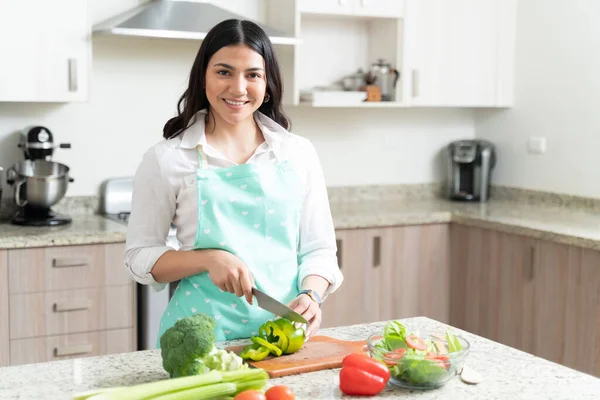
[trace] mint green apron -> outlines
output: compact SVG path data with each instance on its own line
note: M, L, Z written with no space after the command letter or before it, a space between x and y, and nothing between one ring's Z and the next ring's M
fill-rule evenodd
M262 290L286 304L297 296L299 227L303 198L299 176L288 161L269 164L243 164L221 169L209 170L204 152L197 146L200 166L197 171L198 209L198 222L194 249L222 249L239 257L248 267L254 278L256 287ZM179 319L199 313L203 313L212 316L216 322L215 334L218 341L250 337L256 335L260 326L274 315L257 307L256 298L251 307L244 297L239 298L234 294L222 291L210 280L207 271L181 280L161 319L157 346L159 347L160 336Z

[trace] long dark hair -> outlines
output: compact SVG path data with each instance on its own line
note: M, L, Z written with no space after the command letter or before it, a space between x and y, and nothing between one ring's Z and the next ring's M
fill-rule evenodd
M231 45L246 45L261 55L264 59L267 85L266 92L270 98L268 102L262 104L258 110L285 128L289 130L291 126L289 119L283 112L281 104L283 87L279 66L270 40L264 31L257 24L246 20L230 19L221 22L211 29L203 41L191 69L188 87L181 96L177 104L177 115L167 121L163 129L163 138L168 139L175 137L185 130L193 116L200 110L209 108L209 104L205 90L205 76L209 60L217 51L223 47Z

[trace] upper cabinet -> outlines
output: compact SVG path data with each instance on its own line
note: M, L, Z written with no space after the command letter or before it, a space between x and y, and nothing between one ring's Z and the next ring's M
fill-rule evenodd
M87 0L24 1L20 0L3 0L0 15L0 52L2 59L0 66L0 102L74 102L87 100L90 62L91 56L90 25Z
M456 106L460 107L501 106L511 106L513 94L513 73L516 9L516 0L406 0L405 37L403 42L404 48L404 71L407 79L403 98L413 106Z
M359 16L384 17L401 17L402 15L404 0L298 0L298 8L301 13L313 14L334 15Z
M307 105L315 107L511 107L513 100L513 73L517 4L517 0L296 0L282 0L281 4L288 2L288 11L296 6L295 31L302 43L281 51L282 64L292 69L286 72L285 103L293 105ZM360 92L369 84L381 87L384 101L377 101L377 94L361 97ZM382 69L375 66L381 59L387 72L382 76ZM281 13L272 13L271 22L276 23Z

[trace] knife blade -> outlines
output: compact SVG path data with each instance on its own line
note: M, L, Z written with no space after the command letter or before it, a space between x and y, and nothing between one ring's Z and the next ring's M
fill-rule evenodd
M253 287L252 290L253 295L256 297L259 307L276 315L282 317L286 318L292 321L301 323L308 324L307 320L299 314L287 306L272 297L261 291L255 287Z

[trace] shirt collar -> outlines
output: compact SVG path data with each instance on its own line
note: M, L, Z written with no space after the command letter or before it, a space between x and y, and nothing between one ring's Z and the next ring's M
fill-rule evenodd
M262 132L268 147L274 150L276 158L278 155L280 142L286 137L292 135L286 129L262 113L257 111L255 114L255 120ZM205 124L205 117L208 111L204 109L197 112L189 123L187 128L183 133L180 145L181 148L192 149L199 145L206 145Z

